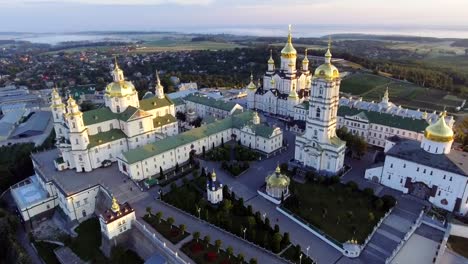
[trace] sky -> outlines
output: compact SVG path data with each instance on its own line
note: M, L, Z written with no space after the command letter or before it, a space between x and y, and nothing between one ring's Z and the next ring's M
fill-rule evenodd
M383 25L396 27L403 26L436 27L460 27L468 30L468 0L306 0L239 0L235 1L221 0L0 0L0 32L63 32L117 30L141 30L145 31L172 30L179 28L198 28L277 25L347 25L370 26Z

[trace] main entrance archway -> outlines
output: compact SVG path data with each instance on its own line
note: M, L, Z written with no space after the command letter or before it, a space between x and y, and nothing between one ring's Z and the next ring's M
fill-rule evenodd
M410 194L419 198L426 200L429 198L431 191L431 189L425 184L421 182L416 182L412 184L412 186Z

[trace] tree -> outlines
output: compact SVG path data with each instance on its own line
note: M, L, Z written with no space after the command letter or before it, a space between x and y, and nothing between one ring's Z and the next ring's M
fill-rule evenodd
M266 227L270 227L270 221L268 217L266 217L265 220L265 225Z
M181 224L180 223L179 228L181 232L181 234L184 234L186 230L186 225L185 224Z
M156 214L156 218L158 222L158 224L160 224L162 216L163 216L163 213L160 211L159 210Z
M176 118L181 121L184 122L186 121L186 114L182 112L178 111L176 113Z
M288 170L288 164L286 163L282 163L281 162L280 167L282 173L286 173Z
M197 231L193 233L193 238L196 240L197 244L200 237L200 232Z
M167 220L167 222L170 226L170 229L172 229L172 225L173 225L175 221L173 217L169 217Z
M251 258L249 262L249 264L257 264L258 262L256 258Z
M253 209L251 205L248 205L247 209L248 215L252 215L253 213Z
M274 232L277 233L280 231L279 225L277 224L275 224L274 228Z
M369 222L373 222L375 220L375 216L374 216L373 212L369 212L368 216Z
M175 172L178 173L180 168L179 169L179 165L177 161L175 167Z
M237 256L237 260L238 259L240 263L244 263L245 259L245 256L241 253L240 252Z
M282 237L280 233L278 232L277 232L273 235L272 246L273 252L277 253L280 252L281 246Z
M148 216L151 216L152 214L152 209L149 205L147 208L146 206L146 212Z
M221 137L221 146L224 147L224 139L225 138Z
M222 241L218 239L219 240L215 240L215 247L216 247L218 254L220 249L221 248L222 242Z
M177 186L175 182L171 183L170 187L171 191L175 191L177 188Z
M371 188L366 188L362 191L368 196L373 196L374 194L374 190Z
M206 235L203 240L207 247L208 246L210 242L210 238L211 239L209 235Z
M285 232L283 236L283 238L281 242L281 244L285 246L289 244L290 243L290 239L289 234L288 232Z
M229 213L233 206L231 200L227 199L224 199L222 203L222 210L227 214Z
M205 169L206 168L202 167L200 175L202 177L206 177L207 176L206 173Z
M226 253L228 254L229 260L230 258L233 254L233 248L230 246L228 246L226 250Z
M381 210L384 204L383 200L380 198L376 200L375 199L374 205L377 210Z
M160 165L160 177L161 179L164 175L164 173L162 168Z
M248 227L249 229L253 229L255 227L256 223L256 221L255 217L251 216L248 216L247 219Z

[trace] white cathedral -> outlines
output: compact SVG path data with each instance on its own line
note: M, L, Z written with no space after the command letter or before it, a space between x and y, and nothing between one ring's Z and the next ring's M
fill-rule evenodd
M99 167L105 166L116 160L120 153L139 147L165 137L178 134L178 127L175 115L175 105L165 94L157 73L156 74L155 96L139 101L137 91L132 83L125 80L123 72L119 67L116 60L112 73L113 81L105 88L105 107L84 112L80 111L79 107L73 98L69 97L65 105L55 88L52 93L52 110L57 141L61 156L55 160L55 165L58 170L74 169L78 172L88 172Z
M247 108L254 109L281 116L293 118L295 111L294 107L308 98L310 92L311 78L311 74L309 70L309 61L307 57L307 50L300 70L296 69L297 52L292 43L292 38L291 31L289 28L287 43L281 51L281 62L279 70L275 68L275 62L271 53L268 62L268 69L263 78L263 85L257 88L253 82L253 76L251 76L251 81L247 87Z
M312 168L322 174L333 175L339 173L343 167L346 143L337 137L336 132L340 82L341 82L339 71L331 62L330 43L324 58L324 63L315 70L310 91L309 104L309 109L307 115L305 132L301 135L296 136L295 149L295 161L306 168Z

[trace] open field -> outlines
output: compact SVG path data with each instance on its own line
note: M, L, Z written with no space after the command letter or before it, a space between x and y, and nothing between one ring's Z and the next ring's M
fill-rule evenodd
M231 49L243 47L242 46L232 43L217 42L207 41L193 42L189 41L185 42L173 42L167 41L166 43L162 42L146 43L143 44L135 50L131 51L133 53L146 53L150 52L171 51L196 50L214 50Z
M348 93L357 96L361 96L368 101L380 101L387 87L389 90L390 101L397 105L401 105L405 107L424 109L431 111L435 110L440 111L446 107L448 111L453 111L455 107L459 106L463 99L460 98L445 91L421 87L410 83L381 76L364 73L356 73L344 79L341 84L340 92Z
M446 56L447 54L456 53L452 55L464 55L464 47L452 47L451 45L454 41L442 41L440 42L393 42L386 44L386 47L392 49L399 49L412 51L416 53L429 56L429 57Z

